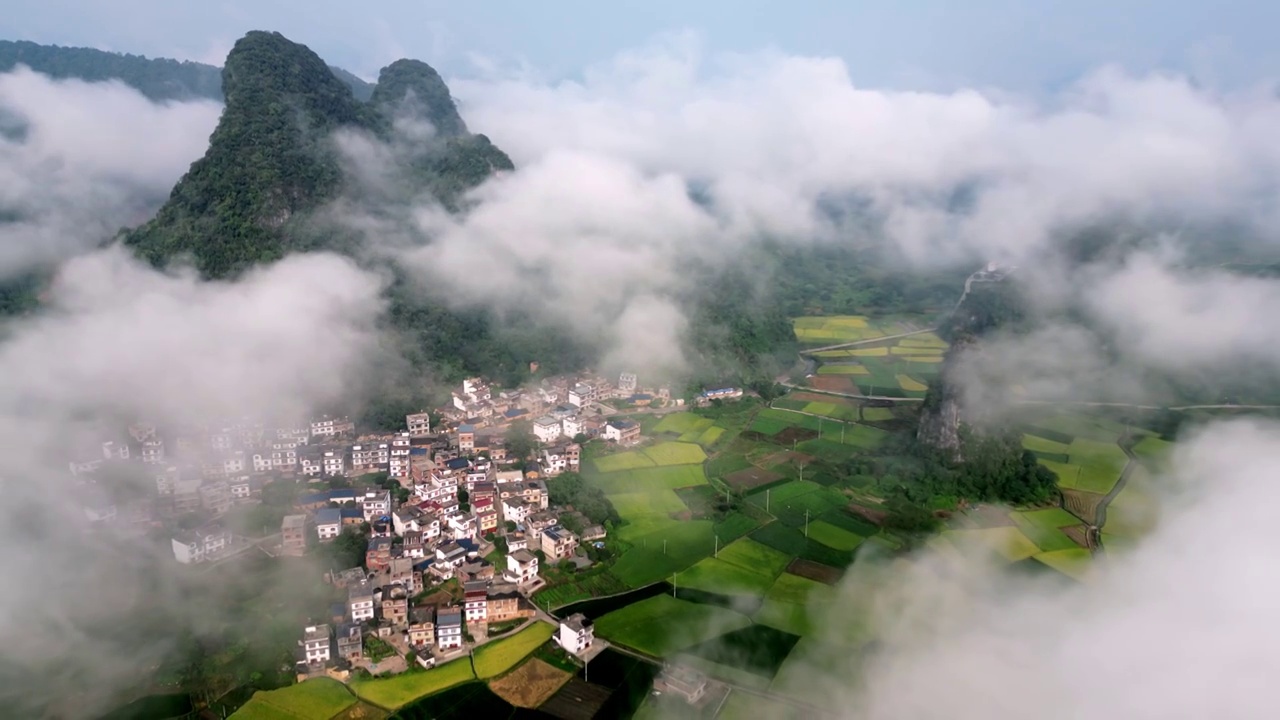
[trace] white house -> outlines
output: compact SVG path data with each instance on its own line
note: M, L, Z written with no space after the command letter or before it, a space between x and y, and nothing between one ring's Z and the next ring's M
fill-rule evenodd
M619 394L625 397L635 393L637 386L637 375L633 373L627 373L625 372L620 374L617 389Z
M437 614L436 623L437 645L441 650L446 650L459 648L463 645L462 630L462 614L457 608L451 609L441 609Z
M469 624L476 623L482 623L487 620L488 602L488 583L484 581L465 582L464 589L464 608L465 622Z
M512 551L506 558L507 567L503 574L504 579L523 587L535 582L538 578L539 568L537 556L525 549Z
M141 454L141 458L144 463L159 463L164 461L165 455L165 450L163 441L154 437L142 443Z
M327 663L331 658L331 647L330 626L326 624L305 627L303 640L299 644L303 646L306 660L308 664L320 664Z
M184 564L194 564L206 561L210 555L224 549L230 544L231 534L217 524L211 524L204 527L182 533L172 538L172 549L177 561Z
M362 582L352 586L348 590L348 601L347 606L351 622L361 622L374 619L375 613L373 588L366 582Z
M323 466L323 472L325 475L338 476L345 474L345 451L334 449L324 450L322 458Z
M568 390L568 402L573 405L579 407L583 407L593 402L596 398L596 392L594 387L585 383L578 383Z
M318 537L321 542L326 542L338 537L341 533L341 510L337 508L323 508L316 511L315 516L315 524Z
M376 492L372 491L367 491L361 500L362 507L364 516L367 521L371 521L379 517L386 515L391 515L391 496L389 491Z
M544 443L550 443L557 439L561 434L561 422L549 416L544 416L537 419L533 424L533 432L538 441Z
M611 440L620 443L630 443L639 439L640 433L640 425L634 421L622 419L608 421L604 427L603 436L606 440Z
M325 416L320 419L310 423L310 434L313 436L331 437L341 433L350 431L354 429L354 425L347 417L333 418Z
M390 441L388 471L391 477L400 480L411 477L411 441L409 433L400 433Z
M560 623L557 634L554 638L556 642L568 652L575 655L580 655L590 648L594 640L594 627L592 622L579 612L567 618Z
M575 416L570 416L562 419L562 428L563 434L567 437L572 438L581 433L585 433L585 425L581 417Z
M502 499L502 516L505 521L513 522L522 525L534 506L529 503L520 495Z

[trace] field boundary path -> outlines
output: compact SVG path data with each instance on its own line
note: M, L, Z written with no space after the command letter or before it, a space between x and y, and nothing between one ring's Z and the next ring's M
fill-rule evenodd
M1131 437L1128 433L1116 442L1128 459L1114 487L1105 495L1096 508L1092 531L1095 535L1095 554L1100 553L1105 554L1105 549L1101 535L1106 522L1107 510L1110 504L1126 486L1130 476L1140 461L1132 450Z
M724 685L735 691L767 699L788 705L817 716L829 718L838 718L837 714L832 712L790 697L775 694L768 691L756 689L741 685L731 681L712 676L715 681ZM615 643L610 643L611 647L618 652L662 668L664 665L663 661L619 645Z

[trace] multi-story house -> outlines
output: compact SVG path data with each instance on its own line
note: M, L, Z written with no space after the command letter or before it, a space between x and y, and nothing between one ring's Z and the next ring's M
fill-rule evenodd
M363 659L363 632L359 623L352 622L339 625L337 632L337 649L338 657L354 662Z
M333 418L325 415L321 419L310 422L310 434L314 437L331 437L354 430L354 424L346 417Z
M352 463L352 471L356 474L375 471L384 471L388 469L390 461L390 443L378 441L352 445L351 449Z
M609 420L605 425L603 435L606 440L611 440L620 444L631 444L639 441L641 429L639 424L634 421L625 419Z
M418 530L411 530L403 533L402 550L404 557L416 560L426 557L426 545L423 540L422 532Z
M410 596L420 591L418 577L414 570L414 560L409 557L397 557L392 559L388 567L385 585L396 586L402 587Z
M180 533L172 538L172 548L176 561L185 564L198 564L206 561L230 545L233 536L221 524L214 522L202 527Z
M307 546L307 516L302 514L287 515L283 518L281 528L281 551L283 555L292 556L300 556L305 554Z
M429 648L435 644L435 612L432 606L414 608L411 612L409 625L407 633L407 639L410 646L416 648Z
M255 489L260 489L260 485L256 485L252 477L248 475L237 475L227 479L227 485L233 502L240 504L244 504L252 500Z
M205 482L198 489L201 505L205 509L216 515L224 514L232 508L233 500L228 484L224 479L213 483Z
M564 418L561 422L562 431L564 436L568 438L573 438L581 433L585 433L585 424L582 418L575 415Z
M588 619L581 613L576 613L567 618L560 623L557 633L554 637L555 641L568 652L575 655L579 655L588 650L594 641L594 627L592 621Z
M323 474L327 476L340 476L345 475L346 470L345 453L342 449L336 448L323 449L321 460L323 469Z
M507 567L503 574L503 578L509 582L515 583L523 589L537 582L539 570L538 559L536 555L526 549L519 549L508 554L506 558Z
M388 569L391 561L392 540L389 536L370 539L366 552L366 559L365 566L371 572Z
M153 477L155 481L157 493L162 496L172 495L175 490L175 486L180 476L179 469L175 466L170 466L161 470L159 469L154 472Z
M578 383L569 389L567 398L569 403L580 408L589 405L597 400L597 394L596 390L592 385L585 383Z
M142 443L141 452L141 458L142 462L150 464L157 464L163 462L165 458L165 449L163 441L157 437L152 436Z
M128 460L130 457L130 450L128 444L123 442L107 441L102 443L102 453L105 460Z
M467 624L478 624L487 622L488 600L488 583L481 581L465 582L464 589L464 619Z
M193 478L180 471L174 484L173 491L173 503L175 512L180 513L192 512L201 508L200 488L203 482L198 477Z
M388 458L388 472L391 477L400 481L404 484L404 481L411 477L412 463L411 457L412 453L412 443L409 433L398 433L390 442Z
M634 394L637 388L637 375L633 373L624 373L620 374L616 390L619 396L626 397Z
M362 511L367 521L372 521L377 518L392 515L392 501L390 491L367 491L360 500Z
M463 621L463 614L458 608L449 608L438 611L435 622L436 628L436 644L442 650L456 649L462 647L463 641L462 633Z
M499 520L499 512L492 498L472 499L472 510L478 535L483 536L496 531Z
M396 628L405 628L408 623L409 601L409 591L399 586L390 586L383 589L381 603L379 609L384 622Z
M357 623L372 620L375 616L375 606L374 589L367 581L362 579L361 581L348 586L348 593L347 610L350 620Z
M410 437L424 437L430 435L430 418L429 413L425 412L410 414L406 416L406 423Z
M553 527L542 531L541 540L541 549L549 560L563 560L571 557L576 553L578 546L578 537L570 531L561 527Z
M331 643L330 626L326 624L305 626L303 639L298 644L303 647L306 663L310 665L320 665L331 661Z
M321 508L315 512L315 523L318 539L322 542L327 542L337 538L341 533L342 527L341 508Z
M549 415L545 415L535 420L532 427L534 435L540 443L551 443L561 436L561 421Z
M534 613L533 608L522 605L521 596L512 586L507 585L503 588L491 587L488 596L487 623L497 623L524 617L531 617Z
M523 524L530 513L536 507L520 496L513 496L502 500L501 505L501 513L504 521L516 523L518 525Z

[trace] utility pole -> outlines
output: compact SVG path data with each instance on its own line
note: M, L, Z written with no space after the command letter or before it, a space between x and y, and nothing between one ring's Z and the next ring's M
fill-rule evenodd
M771 489L766 489L766 513L770 512L769 511L770 497Z
M667 542L668 541L664 539L663 544L663 554L666 555Z
M715 541L715 548L713 554L713 558L718 558L718 535L714 535Z
M672 597L676 598L677 591L678 585L678 571L672 575Z
M841 428L841 444L843 444L845 439L845 432L847 425L842 423Z
M809 513L809 510L806 510L805 531L805 537L808 538Z
M803 481L803 471L807 464L802 462L798 464L799 472L799 478L802 483Z

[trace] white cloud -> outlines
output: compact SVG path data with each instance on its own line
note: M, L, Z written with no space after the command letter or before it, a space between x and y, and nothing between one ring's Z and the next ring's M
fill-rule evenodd
M72 80L55 81L21 67L0 77L0 125L12 131L0 134L0 221L0 276L18 273L40 264L50 263L108 239L124 226L141 223L156 209L191 163L202 155L220 112L220 105L208 101L157 104L118 82L90 83Z

